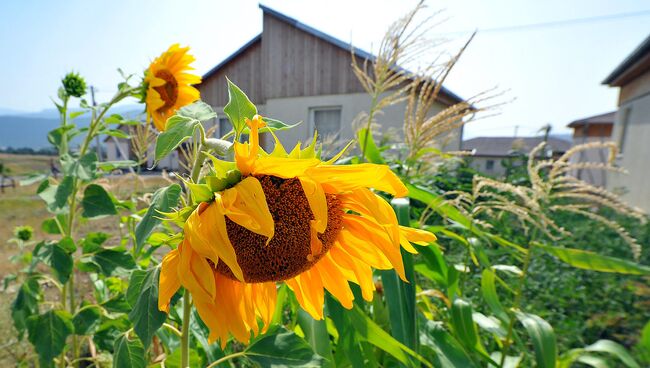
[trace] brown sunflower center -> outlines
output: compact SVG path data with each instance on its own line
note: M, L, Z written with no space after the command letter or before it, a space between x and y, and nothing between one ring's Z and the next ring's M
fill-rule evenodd
M170 71L166 70L160 70L154 75L158 78L165 80L165 84L154 88L160 95L161 98L164 103L164 105L159 108L158 111L164 111L174 106L177 100L178 96L178 83L175 77Z
M310 222L314 217L299 179L283 179L272 176L262 175L257 176L264 191L269 209L275 224L275 234L268 245L266 237L256 234L226 218L227 233L236 253L238 263L242 269L245 281L251 283L256 282L279 281L293 277L308 269L328 252L342 227L342 210L340 202L335 195L326 195L328 210L328 219L326 231L318 236L323 245L322 250L317 256L311 258L311 235ZM231 270L221 261L215 266L216 271L235 280Z

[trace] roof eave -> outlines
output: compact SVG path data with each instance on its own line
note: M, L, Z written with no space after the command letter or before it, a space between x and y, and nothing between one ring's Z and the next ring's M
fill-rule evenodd
M261 40L262 33L260 33L241 47L236 51L214 67L212 68L202 76L203 81L208 78L215 73L224 66L233 60L238 56L244 52L250 47L256 43Z
M650 52L650 34L645 40L616 67L601 83L602 84L612 86L617 86L617 79L621 76L642 57L646 54Z

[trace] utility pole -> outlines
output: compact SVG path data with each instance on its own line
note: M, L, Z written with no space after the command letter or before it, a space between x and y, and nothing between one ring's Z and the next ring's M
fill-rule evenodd
M514 134L514 138L517 138L518 133L519 125L515 125Z

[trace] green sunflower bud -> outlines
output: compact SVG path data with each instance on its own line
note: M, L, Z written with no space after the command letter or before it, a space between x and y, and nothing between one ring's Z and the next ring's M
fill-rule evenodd
M33 228L30 226L18 226L14 228L14 237L22 241L28 241L32 238L33 234Z
M62 82L63 88L67 96L79 98L85 94L87 88L85 80L77 73L70 72L63 78Z

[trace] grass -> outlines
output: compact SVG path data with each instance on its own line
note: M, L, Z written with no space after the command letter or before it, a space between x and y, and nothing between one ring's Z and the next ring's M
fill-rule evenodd
M47 211L44 203L36 194L37 184L27 186L19 186L15 188L5 188L5 193L0 194L0 279L18 271L19 265L10 262L9 258L19 253L16 244L7 242L13 235L13 230L16 226L28 225L34 228L34 239L38 241L54 237L41 231L41 222L51 216ZM18 285L14 284L5 291L1 291L0 302L0 330L5 332L0 338L0 367L15 366L20 358L31 352L31 347L25 339L18 341L10 313L11 306ZM146 176L138 178L132 175L125 175L102 179L98 183L108 188L117 198L124 199L132 195L138 196L155 191L159 187L168 185L168 181L159 176ZM0 160L10 167L13 175L23 175L35 172L49 172L49 156L0 154ZM81 223L78 238L83 237L85 233L101 231L114 235L110 240L115 243L119 241L119 217L114 216L96 220L85 220ZM83 295L87 299L91 299L93 295ZM140 206L144 206L143 201L138 200ZM92 290L89 286L82 289Z
M49 173L51 165L51 160L56 160L57 158L53 156L35 155L23 155L0 153L0 160L9 170L9 176L22 176L34 173Z

